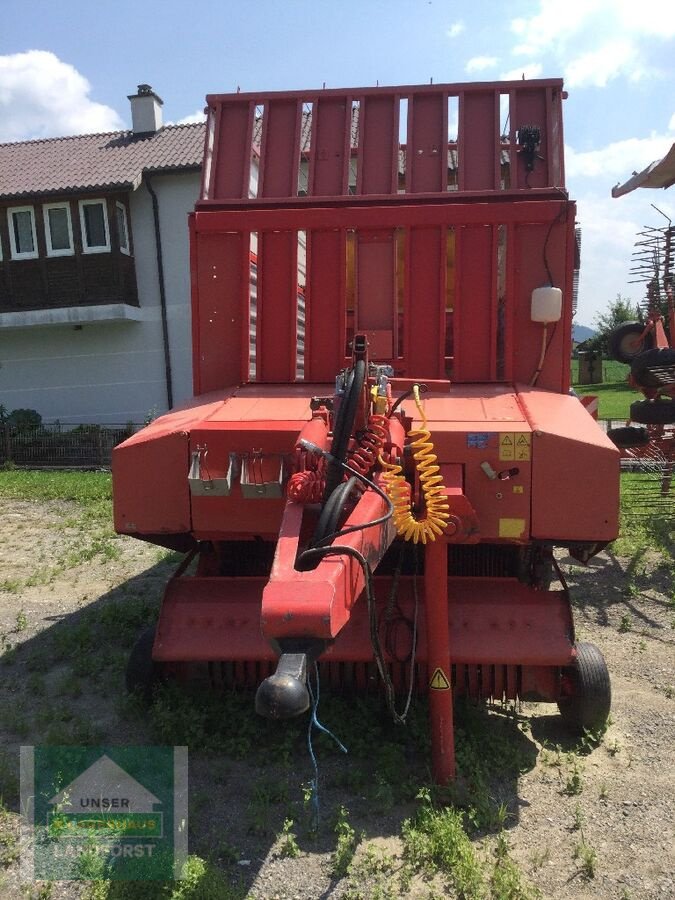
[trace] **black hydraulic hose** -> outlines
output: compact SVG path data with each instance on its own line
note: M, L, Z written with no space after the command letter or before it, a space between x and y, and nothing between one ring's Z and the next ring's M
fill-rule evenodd
M347 448L354 424L359 403L365 382L366 376L366 364L364 360L357 360L349 376L346 390L338 411L333 431L333 436L326 476L326 485L323 497L323 506L327 502L329 497L342 480L343 474L340 464L346 461Z
M322 509L312 538L310 546L315 547L328 536L334 534L337 530L341 513L357 480L352 476L345 482L339 484L331 494Z

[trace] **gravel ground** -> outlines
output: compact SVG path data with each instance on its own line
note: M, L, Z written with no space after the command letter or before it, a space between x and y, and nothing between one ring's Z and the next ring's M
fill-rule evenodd
M495 711L488 717L504 735L505 745L524 762L520 776L503 774L488 787L495 801L504 802L504 829L511 855L526 882L547 898L675 898L675 607L671 567L655 552L634 560L616 557L609 549L584 569L563 558L560 562L572 592L578 639L595 642L603 651L612 677L613 699L611 725L598 747L571 743L550 705L524 704L516 717ZM85 560L86 537L78 526L75 507L68 504L2 501L3 541L0 550L0 620L4 656L0 683L1 791L9 809L16 809L17 746L40 742L65 732L87 743L157 743L147 720L122 699L125 653L113 642L81 651L93 657L104 676L66 656L50 657L55 638L84 612L143 600L153 607L172 568L157 549L128 539L115 539L116 560L101 552ZM190 752L190 848L251 898L395 897L402 895L401 823L415 813L415 800L378 781L379 760L330 753L320 744L323 825L311 839L302 823L307 819L304 789L313 772L303 743L294 743L292 755L274 765L233 755L204 753L198 737ZM61 882L48 888L20 886L12 837L17 833L17 817L10 812L0 821L1 897L78 897L80 886ZM334 876L337 837L332 824L341 804L350 811L346 821L360 842L347 877ZM441 880L414 876L407 897L452 896ZM412 773L424 779L425 758L418 753L419 744L404 749L401 783ZM498 836L478 831L471 840L480 858L492 858ZM239 720L228 723L233 740L246 734L246 716L254 716L252 708L242 706ZM282 836L284 820L291 818L291 838ZM81 551L64 562L69 547ZM331 727L329 703L324 722Z

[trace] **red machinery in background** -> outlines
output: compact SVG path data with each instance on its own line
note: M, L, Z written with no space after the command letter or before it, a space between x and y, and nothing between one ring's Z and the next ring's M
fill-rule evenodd
M573 727L597 728L610 710L609 676L598 649L576 642L567 590L550 588L556 545L584 562L617 535L619 453L575 397L569 396L573 278L576 254L574 207L564 188L561 80L209 96L202 196L190 221L195 399L158 419L116 449L113 462L116 530L189 554L167 586L156 630L143 636L131 655L127 684L147 690L153 676L204 668L213 682L257 687L256 709L275 719L308 709L307 672L315 664L331 685L359 690L382 686L389 701L414 678L429 693L434 775L441 782L454 775L452 693L492 699L536 698L556 702ZM187 562L197 556L196 571L188 575Z

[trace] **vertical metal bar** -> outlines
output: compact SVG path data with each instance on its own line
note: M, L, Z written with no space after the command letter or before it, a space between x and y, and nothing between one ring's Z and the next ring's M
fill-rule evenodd
M405 372L409 377L422 378L442 378L444 374L445 296L445 280L443 276L445 256L443 241L446 232L445 228L411 228L408 239L411 246L408 260L410 305L406 311L406 350ZM415 315L413 308L423 303L424 315Z
M496 170L495 160L499 161L499 113L498 109L499 95L493 88L485 91L466 93L462 94L463 106L463 152L461 166L464 175L462 185L464 190L498 190L499 180L495 184Z
M492 334L486 323L493 308L494 279L492 270L494 261L491 257L493 236L490 226L463 226L458 232L461 236L457 257L459 266L455 315L455 379L462 382L490 380L493 363Z
M504 307L505 311L503 348L504 368L504 380L509 381L514 381L514 327L516 278L515 265L515 243L517 226L513 223L506 225L506 259L505 264L506 278Z
M346 138L345 131L349 132L351 125L351 100L345 96L337 98L330 97L318 99L313 108L312 139L312 156L314 164L310 186L310 193L315 196L340 196L346 193L349 158L345 152Z
M296 330L297 306L297 232L293 231L259 233L258 266L256 363L256 380L263 382L294 382L296 377L297 334Z
M432 771L435 782L445 784L455 776L455 762L453 716L453 700L451 686L448 598L447 545L439 540L425 545L425 611L427 635L428 668L430 676L429 702L432 743Z
M492 236L492 245L489 260L491 267L491 285L489 327L489 347L488 351L490 370L490 380L495 381L497 377L497 348L499 303L498 292L498 276L499 272L498 261L498 243L499 239L498 226L492 225L490 229Z
M345 341L345 282L346 236L344 231L331 231L308 231L307 238L307 266L305 376L305 381L330 382L343 366Z
M519 88L516 92L516 101L514 114L516 130L528 124L540 128L541 143L538 155L542 157L544 161L537 159L531 172L526 172L523 162L517 163L517 180L513 185L519 189L551 186L547 169L547 160L549 152L549 125L547 111L546 94L544 88Z
M357 194L396 194L398 187L398 120L399 96L362 96L360 103L359 142L359 167L357 175Z
M396 307L395 272L395 247L393 230L385 231L362 231L357 234L357 295L355 317L357 330L368 334L372 359L391 359L394 354L393 338L394 334L394 319Z
M255 107L253 103L235 102L228 104L223 104L220 109L219 120L216 138L218 144L214 149L214 159L217 167L212 176L213 189L212 194L213 199L248 199L252 145L252 136Z
M420 193L444 191L447 178L447 95L443 92L411 95L408 104L408 142L406 172L406 188L408 192Z
M294 100L267 101L265 109L258 192L258 197L291 198L297 194L297 177L300 149L300 124L301 106Z

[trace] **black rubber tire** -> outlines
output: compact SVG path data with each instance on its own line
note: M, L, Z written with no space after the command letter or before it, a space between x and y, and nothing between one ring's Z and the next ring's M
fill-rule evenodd
M559 699L558 706L564 723L574 734L581 734L586 731L595 733L601 731L605 727L611 705L611 687L609 673L603 655L595 645L585 642L580 642L575 645L577 655L574 664L563 671L573 688L570 694Z
M608 429L607 434L608 438L619 448L629 448L643 446L647 445L650 440L648 432L645 428L632 426L624 426L622 427L612 428Z
M653 332L648 332L641 341L637 340L644 330L645 326L638 322L626 322L612 330L607 337L608 355L612 358L623 363L630 363L642 352L653 347L654 339Z
M648 400L636 401L631 404L630 409L630 417L632 421L642 424L651 425L663 425L675 423L675 399L659 399L652 401Z
M140 695L144 701L149 702L153 699L154 690L161 680L159 666L152 660L152 652L155 636L156 628L153 624L143 631L132 648L127 664L125 677L127 690L131 693Z
M669 348L654 348L640 353L631 363L631 374L635 382L642 387L659 387L664 384L664 379L649 370L656 368L661 369L672 369L675 378L675 349Z

